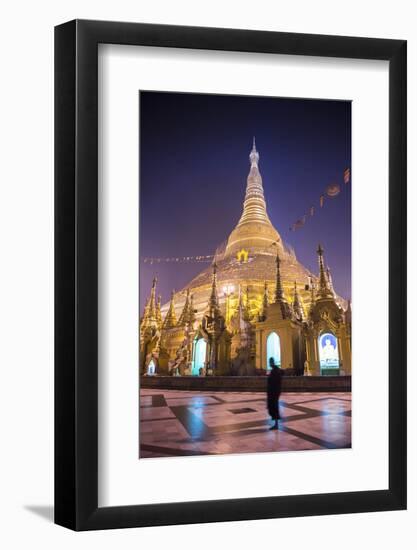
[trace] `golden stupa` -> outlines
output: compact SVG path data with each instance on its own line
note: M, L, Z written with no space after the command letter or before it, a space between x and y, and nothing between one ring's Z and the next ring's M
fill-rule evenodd
M213 262L180 291L172 294L170 302L161 307L160 299L156 300L156 278L154 278L150 295L140 320L140 373L146 376L253 376L267 373L271 361L285 370L288 375L314 375L351 374L351 310L349 304L335 294L329 269L325 267L323 249L320 244L317 249L319 276L315 276L298 261L293 250L286 247L268 216L261 175L259 171L259 154L254 140L249 157L250 164L242 215L223 248L216 251Z
M267 211L262 179L259 169L259 157L254 138L252 149L249 156L250 162L250 170L248 176L242 214L236 226L230 234L224 249L216 254L215 259L217 266L217 285L219 302L227 322L232 318L238 307L240 296L244 294L248 312L254 317L262 311L265 291L272 303L274 298L276 283L276 258L278 254L281 261L281 273L284 295L291 304L294 296L294 284L297 283L303 309L308 312L311 300L311 291L306 289L317 281L317 277L298 261L294 252L285 246L278 231L271 223ZM180 291L175 293L173 301L178 318L184 307L187 292L192 295L197 320L201 319L207 306L212 286L212 266L210 265L200 273ZM165 317L169 307L169 302L162 307L162 316Z

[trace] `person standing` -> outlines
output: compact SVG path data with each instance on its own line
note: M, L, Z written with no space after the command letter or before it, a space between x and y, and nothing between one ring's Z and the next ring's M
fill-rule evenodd
M269 414L274 422L273 426L269 429L274 430L278 430L278 419L280 418L279 411L279 398L281 391L281 382L282 372L280 368L276 365L274 360L271 356L269 362L271 369L267 382L267 407Z

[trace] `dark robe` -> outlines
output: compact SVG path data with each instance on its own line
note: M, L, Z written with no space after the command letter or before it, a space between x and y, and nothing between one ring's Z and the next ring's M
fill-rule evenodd
M268 377L267 384L267 405L268 411L270 415L273 420L277 420L280 418L279 411L279 398L281 391L281 383L282 371L277 367L273 367Z

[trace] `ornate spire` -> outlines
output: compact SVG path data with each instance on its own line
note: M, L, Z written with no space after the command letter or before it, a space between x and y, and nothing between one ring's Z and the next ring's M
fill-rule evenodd
M300 296L298 292L297 286L297 282L295 280L294 285L293 310L295 315L295 316L299 321L303 321L304 319L304 312Z
M147 326L148 325L149 317L149 310L150 300L148 299L145 305L144 309L143 314L140 320L140 330L141 334Z
M257 151L256 147L255 136L253 138L253 144L252 149L249 156L251 164L251 167L258 167L259 158L259 154Z
M315 284L314 280L312 276L309 277L310 296L310 302L311 300L310 308L314 305L316 297L315 296Z
M334 297L336 296L335 290L334 290L332 278L331 271L328 265L327 264L326 271L326 275L328 283L328 285Z
M268 289L268 285L266 281L265 280L264 285L263 303L262 308L261 317L263 320L267 318L267 313L269 304Z
M179 319L178 324L180 326L185 326L185 325L188 321L189 312L190 300L190 290L188 287L186 293L186 298L184 306Z
M154 319L156 320L157 313L156 312L156 287L157 279L155 276L153 279L150 298L149 301L149 318L153 320Z
M232 317L231 322L231 328L236 330L236 329L241 331L247 329L249 323L249 319L244 299L244 292L243 292L240 284L239 283L238 292L238 303L237 308Z
M155 299L156 289L156 284L157 280L155 276L152 285L151 292L150 296L145 306L143 315L141 321L140 326L141 332L149 327L154 328L159 328L160 326L157 316L157 307Z
M260 157L256 147L255 138L253 138L253 145L249 155L250 165L250 170L247 179L246 192L243 207L243 212L237 225L230 235L228 241L225 254L226 256L233 255L240 250L243 249L262 252L275 242L282 246L280 237L270 220L267 213L262 180L258 165Z
M280 267L280 259L278 254L277 253L276 260L276 281L275 298L275 302L278 302L284 298L281 280Z
M156 318L159 325L160 326L162 326L162 322L161 303L161 295L159 295L158 298L156 309Z
M324 258L323 249L319 243L317 251L319 267L319 288L317 294L319 298L332 298L333 294L329 286L328 280L325 272L324 263Z
M167 329L172 328L176 326L177 322L175 311L175 307L174 300L175 290L173 290L171 294L170 304L162 327Z
M208 304L208 310L209 314L213 317L220 314L220 310L218 298L217 285L217 265L215 261L213 264L212 287L211 293Z
M232 319L235 319L248 320L248 316L247 307L245 301L244 292L242 289L241 284L239 284L238 289L238 303L237 308L235 312L232 317Z
M284 296L281 280L280 267L280 259L277 253L276 262L277 267L276 272L276 280L275 299L275 303L279 304L281 308L282 318L286 319L291 317L291 308Z
M188 321L191 327L192 327L196 318L194 309L193 294L190 295L189 312L188 317Z
M254 221L271 225L271 223L267 214L262 179L258 166L259 159L260 157L255 144L255 139L254 139L252 149L249 156L251 166L247 180L247 184L243 212L239 222L237 226Z

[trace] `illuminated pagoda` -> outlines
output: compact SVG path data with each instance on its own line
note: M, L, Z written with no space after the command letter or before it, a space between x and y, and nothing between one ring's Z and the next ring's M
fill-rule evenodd
M268 216L259 166L259 156L254 138L249 158L250 163L242 214L236 226L230 234L223 249L216 252L214 263L199 274L180 291L172 293L170 302L160 307L156 302L155 280L140 323L140 374L179 375L251 375L267 372L270 357L290 374L350 374L351 367L350 354L350 305L335 293L329 267L324 267L323 248L318 249L319 275L313 274L298 261L294 251L286 246Z

